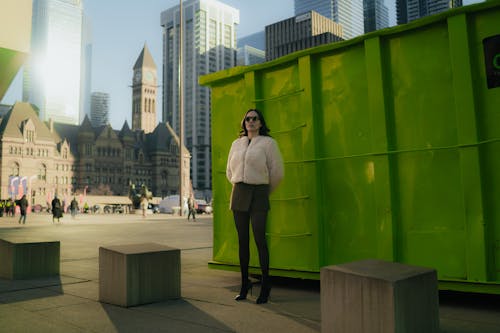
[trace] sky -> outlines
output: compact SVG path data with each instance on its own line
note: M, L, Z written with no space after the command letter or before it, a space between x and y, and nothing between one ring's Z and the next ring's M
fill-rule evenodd
M160 24L160 16L161 12L179 4L179 0L83 0L84 11L90 20L92 33L92 91L104 92L110 94L110 109L109 122L114 129L121 129L126 119L131 127L131 95L132 69L143 47L147 45L158 68L158 78L161 85L162 49L162 32ZM266 25L294 16L294 0L219 0L222 2L240 10L240 23L237 29L237 38L243 37L256 32L263 31ZM14 80L1 103L6 104L12 104L16 101L21 99L22 75L22 69ZM395 0L386 0L385 4L389 7L391 25L395 24L394 11ZM158 89L158 104L157 115L160 122L162 101L161 90ZM478 1L476 0L465 0L463 4Z
M160 13L179 4L179 0L83 0L85 13L90 18L92 29L92 91L110 93L110 114L109 119L111 126L115 129L121 129L126 119L131 127L131 112L132 98L130 86L132 82L133 67L145 43L148 47L158 68L158 77L161 85L162 49L162 30L160 24ZM266 25L294 16L294 0L222 0L222 2L240 10L240 23L237 29L237 38L246 36L253 33L264 30ZM21 100L22 75L21 70L1 102L5 104L12 104L17 100ZM159 122L161 115L161 92L159 88L158 93L158 106L157 113Z

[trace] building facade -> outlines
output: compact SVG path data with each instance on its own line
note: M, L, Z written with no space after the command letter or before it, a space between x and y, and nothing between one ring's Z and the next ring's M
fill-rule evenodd
M30 103L18 102L0 119L0 199L19 198L22 194L26 194L31 204L47 205L55 194L66 200L73 195L83 193L99 195L128 195L130 184L147 185L154 195L162 197L179 193L179 139L169 124L159 123L153 132L132 131L126 121L121 130L113 130L109 124L97 127L92 126L89 119L85 117L81 125L74 125L41 121L34 107ZM183 165L188 169L183 172L189 174L189 152L183 147ZM189 193L187 185L182 193Z
M237 48L237 66L244 66L262 63L266 60L265 57L265 51L253 47L248 45L244 45Z
M188 0L183 3L183 76L184 134L186 147L191 153L191 176L194 189L201 191L209 191L211 187L211 138L210 115L210 91L208 87L203 87L198 84L198 76L211 73L236 66L236 27L239 22L239 11L216 0ZM164 122L169 122L177 133L179 133L179 39L180 6L175 6L161 13L161 24L163 31L163 76L162 89L163 99L162 118Z
M266 36L266 60L269 61L288 54L304 49L324 44L343 40L342 37L342 26L314 11L312 11L266 26L265 30Z
M383 0L363 0L364 12L364 29L365 33L370 32L389 27L389 11Z
M261 63L265 61L265 42L266 40L265 31L262 31L240 38L237 41L237 65L240 66L251 65Z
M157 70L156 65L147 46L145 44L133 68L132 97L132 130L142 130L146 133L151 133L155 128L157 124L156 102L157 100Z
M82 122L85 115L90 115L91 109L91 92L92 90L91 85L92 77L91 73L92 67L92 51L93 53L92 36L91 21L84 13L83 17L82 32L82 64L81 91L81 98L80 105L79 123Z
M81 88L82 68L82 24L83 12L81 0L33 0L32 32L31 39L31 55L25 67L23 83L23 101L29 102L37 106L40 118L45 121L51 119L58 122L76 125L80 123L81 93L86 90Z
M93 92L91 95L91 101L90 120L93 127L97 127L105 125L109 122L109 108L110 98L108 93L100 92Z
M453 0L449 1L445 0L396 0L396 8L397 24L404 24L410 22L419 18L443 12L452 8L459 7L463 5L462 0Z
M294 7L295 15L299 15L309 11L315 11L341 25L343 30L343 39L349 39L364 34L364 23L363 0L294 0Z

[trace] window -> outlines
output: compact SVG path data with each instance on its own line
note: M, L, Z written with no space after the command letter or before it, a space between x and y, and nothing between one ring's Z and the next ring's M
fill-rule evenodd
M46 179L47 169L45 165L43 164L39 166L38 173L38 179L41 180L45 181Z
M86 144L85 145L85 155L89 156L92 155L92 144L88 144L90 143Z
M34 141L35 135L35 131L33 130L27 130L26 133L26 142L28 142L33 143Z
M16 162L14 162L11 166L11 172L10 176L19 176L20 167L18 163Z

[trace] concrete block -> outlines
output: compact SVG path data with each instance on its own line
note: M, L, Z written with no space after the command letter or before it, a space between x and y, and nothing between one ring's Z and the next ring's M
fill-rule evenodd
M350 333L414 333L428 333L439 332L439 309L437 272L433 269L377 260L363 260L345 264L323 267L320 272L321 286L321 332Z
M154 243L108 246L99 248L99 301L126 307L178 298L180 298L180 249Z
M60 241L41 241L37 242L27 241L17 241L0 239L0 277L13 280L16 279L26 279L44 277L59 275L60 269Z

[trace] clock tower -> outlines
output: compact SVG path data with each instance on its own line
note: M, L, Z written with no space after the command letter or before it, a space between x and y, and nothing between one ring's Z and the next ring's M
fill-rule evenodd
M145 44L133 68L132 97L132 130L144 130L145 133L149 133L153 131L157 124L156 110L157 100L157 67L146 44Z

